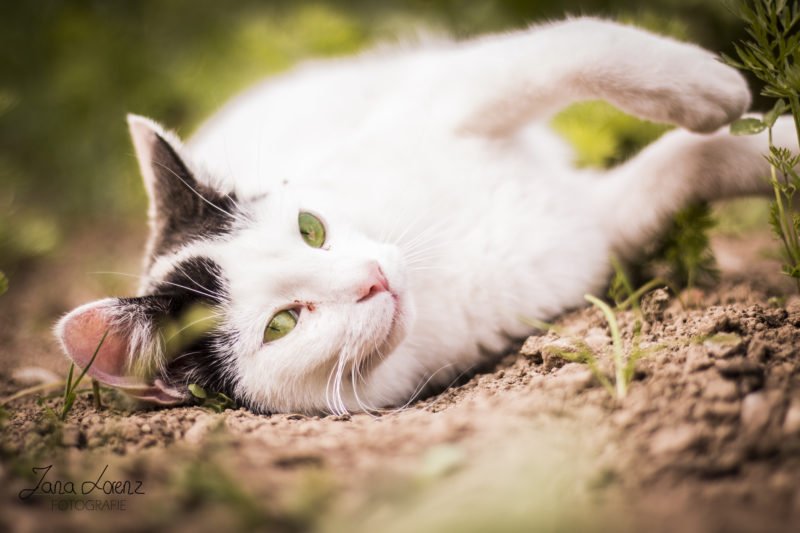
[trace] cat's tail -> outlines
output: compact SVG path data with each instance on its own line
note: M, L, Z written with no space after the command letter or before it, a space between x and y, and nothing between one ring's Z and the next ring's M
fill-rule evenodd
M676 211L695 201L710 201L737 196L757 194L773 194L770 178L770 167L765 158L769 151L768 132L747 136L732 136L726 127L708 136L681 130L671 131L646 148L633 159L610 172L600 194L607 195L603 204L613 206L607 211L603 223L608 225L607 234L612 235L612 249L618 256L627 257L634 255L653 239ZM779 119L773 128L773 142L775 146L788 148L798 154L798 140L792 117L784 116Z

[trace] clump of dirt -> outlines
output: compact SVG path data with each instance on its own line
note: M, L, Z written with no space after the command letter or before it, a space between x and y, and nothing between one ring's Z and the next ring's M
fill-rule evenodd
M131 411L113 392L103 391L104 409L96 410L90 390L82 393L64 422L58 420L61 398L32 395L7 404L0 443L1 528L22 531L50 528L134 531L167 526L189 531L266 529L279 531L324 530L515 530L536 528L576 530L793 531L800 519L800 325L800 300L780 277L776 263L753 252L750 261L725 269L719 286L683 292L679 298L659 290L643 300L644 322L637 340L648 354L640 360L626 398L613 398L586 365L565 360L555 353L579 338L599 356L601 370L611 377L611 336L601 312L588 307L560 317L557 330L527 339L518 352L504 357L494 369L397 412L318 417L289 414L262 416L239 409L217 413L201 407ZM49 464L48 479L78 482L97 478L107 464L104 479L141 482L143 494L89 494L95 501L125 500L128 512L63 510L60 502L86 500L85 495L39 494L20 500L20 492L34 485ZM717 238L717 255L734 257L754 244ZM634 314L618 314L625 345L635 342ZM5 397L22 387L4 370L0 392Z

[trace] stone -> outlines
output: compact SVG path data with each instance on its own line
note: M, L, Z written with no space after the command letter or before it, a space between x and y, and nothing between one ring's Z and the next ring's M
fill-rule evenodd
M708 381L703 389L703 395L709 399L730 400L736 399L738 396L738 389L735 383L721 378L717 378Z
M709 368L713 365L713 361L708 355L701 345L690 345L686 352L686 357L685 368L687 372L698 372Z
M134 441L138 440L140 436L140 432L139 428L134 424L136 423L125 423L120 432L120 436L124 439L130 441Z
M563 367L554 374L558 386L562 386L573 393L577 393L586 388L592 383L594 377L591 371L584 366L576 363L571 363Z
M743 357L736 357L732 359L716 361L715 366L720 374L724 377L729 378L737 378L743 376L763 376L764 368L762 364L747 359Z
M61 441L62 445L66 447L78 447L80 444L82 436L79 428L75 426L65 426L62 430Z
M747 358L760 363L764 363L768 360L770 353L770 346L761 337L754 337L750 342L747 351Z
M681 452L690 449L702 440L702 436L696 427L685 424L670 428L665 428L658 431L653 437L650 444L651 452L658 455L664 454Z
M741 417L742 430L749 434L756 434L762 432L766 427L769 422L771 411L771 406L766 396L760 392L756 392L747 395L742 402Z
M661 322L664 318L664 313L669 304L670 299L668 291L663 288L659 288L648 293L642 298L641 309L646 322Z
M782 429L786 435L795 435L800 434L800 400L795 399L790 404L785 416Z
M601 353L609 347L612 341L604 328L593 327L587 331L583 338L584 342L596 353Z
M735 333L717 333L709 337L703 342L703 346L711 357L718 358L725 358L736 354L743 350L744 346L744 342L742 338Z
M203 416L198 416L194 424L185 432L184 439L187 443L196 445L202 442L209 431L211 424L214 419L214 417L210 415L205 415Z

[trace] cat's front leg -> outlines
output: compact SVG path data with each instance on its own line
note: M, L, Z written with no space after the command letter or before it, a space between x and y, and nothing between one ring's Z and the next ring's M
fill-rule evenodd
M545 117L575 101L597 99L606 100L623 110L644 119L677 125L696 132L711 132L740 116L750 105L750 94L745 80L737 71L723 64L711 53L697 46L680 42L632 27L590 18L581 18L482 41L460 50L462 69L472 68L476 86L465 93L465 98L472 98L471 109L463 123L463 130L492 135L511 133L532 120Z

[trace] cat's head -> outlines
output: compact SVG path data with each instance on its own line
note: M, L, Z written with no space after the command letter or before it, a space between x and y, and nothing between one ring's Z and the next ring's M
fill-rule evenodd
M144 401L175 405L190 400L189 384L198 384L209 392L222 392L256 411L343 411L360 405L357 394L370 371L405 335L412 312L401 255L396 247L379 242L354 229L333 202L317 191L293 191L285 184L252 198L239 197L193 163L177 138L146 118L129 116L129 126L150 203L149 216L151 229L139 297L102 299L77 308L60 320L56 329L65 351L79 367L85 368L97 354L87 374Z

